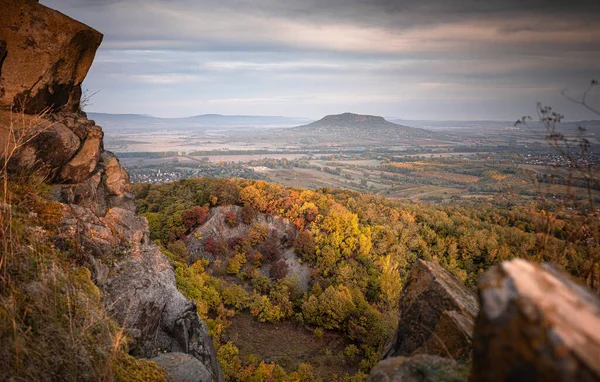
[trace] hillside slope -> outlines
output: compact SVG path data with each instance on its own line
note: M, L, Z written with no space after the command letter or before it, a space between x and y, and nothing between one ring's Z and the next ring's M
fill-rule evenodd
M383 117L367 115L362 115L350 113L344 113L337 115L329 115L319 120L309 124L290 129L287 133L305 139L313 139L323 142L329 141L338 143L350 141L356 143L363 141L370 142L392 143L413 142L416 140L447 139L448 137L441 133L400 125L387 121Z

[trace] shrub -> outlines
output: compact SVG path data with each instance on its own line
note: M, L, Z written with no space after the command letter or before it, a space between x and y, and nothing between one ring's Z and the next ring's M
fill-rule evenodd
M254 209L250 204L246 204L242 207L241 218L243 223L246 224L251 224L255 217L256 217L257 213Z
M279 306L271 304L270 299L266 296L255 294L252 302L250 306L250 310L252 315L256 317L261 322L274 322L279 321L285 317Z
M329 286L318 298L311 294L302 305L302 310L306 321L313 324L329 329L340 329L350 314L356 310L350 291L345 287L341 285L335 287Z
M225 214L224 221L227 226L231 228L235 228L239 223L237 214L232 209Z
M238 253L228 260L227 267L227 273L235 275L236 274L238 274L241 268L247 261L245 255L241 254Z
M204 243L204 250L211 253L214 253L216 248L216 243L214 238L212 237L208 237Z
M238 378L240 371L242 367L242 363L239 357L239 349L231 342L229 342L219 348L217 352L217 359L225 377L229 380L234 380Z
M260 246L259 250L264 257L267 262L274 262L278 261L281 257L281 250L279 244L279 240L276 232L272 231L264 242Z
M270 282L268 278L257 272L252 278L251 282L255 290L256 290L261 293L267 293L270 287Z
M180 240L174 242L167 245L167 250L173 254L174 254L177 260L183 262L187 261L189 254L186 246L184 242Z
M238 311L243 309L247 307L249 303L250 298L248 294L244 288L236 284L232 284L221 291L221 295L223 302L227 305L232 306Z
M321 327L317 327L314 331L315 336L320 339L324 336L324 331Z
M254 267L260 268L262 264L262 255L258 252L254 252L251 256L251 260Z
M282 279L287 276L289 267L287 263L283 260L280 260L273 264L272 264L270 269L269 274L272 279L278 280Z
M315 253L315 242L313 236L310 231L304 230L299 233L296 238L293 245L296 253L303 259L309 261L313 261Z
M350 344L344 349L343 354L348 357L353 357L357 356L360 352L357 346L353 344Z
M193 207L190 209L183 211L182 216L182 220L184 225L188 232L197 226L204 223L209 213L209 207L210 206L206 205L202 207L198 206Z
M227 242L230 248L234 248L238 247L240 248L242 247L244 243L246 238L242 235L238 235L240 236L237 236L230 238Z
M266 239L268 234L268 230L266 226L257 222L253 222L250 227L248 231L248 239L251 245L252 246L256 246L262 242Z

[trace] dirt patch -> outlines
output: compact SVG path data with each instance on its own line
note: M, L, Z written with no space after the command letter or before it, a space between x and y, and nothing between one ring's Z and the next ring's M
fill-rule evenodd
M336 332L326 332L322 338L317 338L313 332L294 322L266 323L257 322L249 313L239 313L231 319L233 324L227 329L227 337L239 348L241 358L245 360L251 354L265 361L275 361L289 372L295 370L301 362L311 364L315 376L320 377L325 381L333 379L334 374L341 376L345 374L354 375L358 370L359 357L343 357L339 354L352 343Z

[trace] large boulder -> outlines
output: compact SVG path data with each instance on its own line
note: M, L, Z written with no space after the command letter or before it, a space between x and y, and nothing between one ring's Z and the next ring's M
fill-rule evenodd
M59 174L59 181L66 183L80 183L89 177L94 171L98 164L103 147L102 138L103 140L103 134L102 129L98 126L93 126L92 131L88 133L77 153L65 166L63 166Z
M106 292L106 306L119 323L125 327L134 341L132 347L139 356L152 357L163 351L187 353L200 360L209 372L214 380L223 381L223 376L216 359L216 353L207 327L197 314L195 303L186 299L176 288L175 275L171 264L155 245L143 245L135 249L126 257L111 268L109 277L102 289Z
M523 260L517 259L499 265L486 272L479 281L479 294L481 309L476 321L474 336L472 381L600 381L600 299L590 291L571 280L569 276L548 265L533 264Z
M50 181L54 179L62 167L68 163L79 148L81 142L75 133L62 124L48 121L42 120L29 130L26 138L22 141L27 143L21 146L10 159L9 169L16 172L20 169L25 169L29 171L37 171L38 174Z
M30 172L35 172L50 183L58 182L62 183L77 184L85 181L96 171L103 149L103 133L101 127L81 115L70 113L61 113L37 117L29 116L23 118L12 115L8 111L0 111L0 131L7 132L12 129L15 133L10 146L17 146L9 164L10 171L26 170ZM4 134L4 138L0 140L6 146L5 139L11 136Z
M73 254L74 260L88 266L92 273L93 280L103 293L103 301L107 310L126 330L132 340L130 349L137 355L149 358L164 352L186 353L170 357L180 363L180 370L193 370L204 379L223 380L212 341L205 323L198 316L195 303L186 299L177 289L173 265L149 239L149 231L146 219L136 215L127 172L112 153L103 151L103 130L80 111L81 85L103 36L94 30L32 0L0 0L0 111L0 151L0 157L10 155L9 172L40 175L53 187L52 199L63 204L63 217L53 241L56 246Z
M210 373L199 360L187 354L174 352L161 354L151 359L160 366L163 367L167 373L167 382L202 382L211 381L211 375Z
M398 327L395 337L384 357L408 356L422 353L457 359L469 359L471 350L471 342L474 320L478 310L476 295L459 280L436 263L418 260L413 266L407 278L400 302L400 315Z
M373 368L367 380L369 382L428 382L467 381L469 373L469 368L467 364L458 362L454 360L425 354L420 354L410 357L396 357L387 359L380 362Z
M6 43L0 43L0 89L0 108L9 109L30 114L37 114L49 109L53 110L76 111L80 109L81 85L93 61L96 52L103 38L101 33L56 11L46 7L33 0L0 0L0 40Z

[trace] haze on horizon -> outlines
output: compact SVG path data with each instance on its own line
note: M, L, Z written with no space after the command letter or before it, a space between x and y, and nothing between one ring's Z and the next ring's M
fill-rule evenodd
M218 2L205 0L40 0L44 4L100 30L106 36L84 85L93 96L89 110L98 112L147 114L160 117L179 117L210 113L306 117L316 119L328 114L350 112L408 119L446 120L513 120L521 116L534 114L536 101L551 105L569 120L598 118L593 114L563 98L560 93L564 88L573 96L580 94L593 78L600 78L600 1L494 0L490 1L428 0L417 2L402 0L223 0ZM600 104L600 88L589 96L590 103Z

